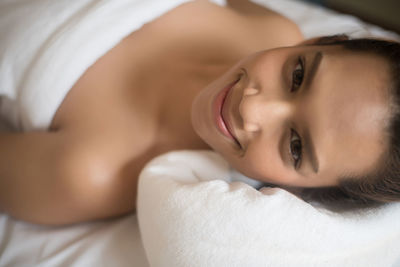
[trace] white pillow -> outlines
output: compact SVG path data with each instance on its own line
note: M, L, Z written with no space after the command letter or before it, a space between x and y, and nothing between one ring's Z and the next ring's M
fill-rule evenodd
M391 204L374 211L361 214L337 214L321 208L317 208L305 202L294 195L280 188L264 188L259 191L242 182L231 182L229 166L224 159L214 152L206 151L183 151L169 153L154 159L145 167L140 176L137 202L139 225L145 250L151 266L202 266L347 266L392 266L400 263L400 204Z

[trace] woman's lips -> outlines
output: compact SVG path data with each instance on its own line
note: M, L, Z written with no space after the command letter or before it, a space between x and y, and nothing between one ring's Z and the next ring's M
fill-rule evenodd
M213 109L214 119L217 127L222 134L231 139L236 143L237 143L237 141L233 134L230 131L227 125L227 122L222 115L222 109L223 111L225 101L228 94L232 88L238 81L238 80L232 83L231 83L219 92L216 96L213 102Z

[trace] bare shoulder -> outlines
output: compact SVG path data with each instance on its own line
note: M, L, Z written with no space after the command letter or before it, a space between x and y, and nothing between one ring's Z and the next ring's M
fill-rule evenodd
M246 15L255 16L268 16L279 15L279 13L267 8L254 3L248 0L227 0L227 6L238 12Z
M246 0L228 0L226 8L212 3L206 0L197 0L182 5L156 20L152 25L159 26L165 30L166 26L170 28L169 37L176 40L182 38L187 41L183 43L191 43L195 40L201 39L201 43L208 42L213 42L213 47L217 47L214 43L225 44L230 43L230 50L237 54L243 55L255 52L260 50L283 46L295 45L303 40L303 38L299 28L293 21L274 11Z
M305 40L299 28L296 23L283 15L263 6L254 3L248 0L227 0L228 7L241 16L252 29L261 33L266 33L260 37L268 42L272 42L274 45L279 46L293 45Z

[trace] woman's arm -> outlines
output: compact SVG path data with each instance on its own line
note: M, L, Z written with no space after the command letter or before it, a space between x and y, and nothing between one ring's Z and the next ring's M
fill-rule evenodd
M92 142L85 136L61 132L35 132L12 134L0 133L0 210L20 219L36 223L49 224L66 224L118 215L125 213L134 209L137 177L122 177L109 163L113 160L103 153L102 146L98 141Z
M28 213L32 210L36 210L36 206L47 204L42 202L57 191L52 186L57 179L58 174L57 172L62 152L60 145L61 141L61 136L55 133L41 132L35 132L33 133L20 133L16 134L6 133L1 133L0 138L0 209L7 212L11 212L17 216Z

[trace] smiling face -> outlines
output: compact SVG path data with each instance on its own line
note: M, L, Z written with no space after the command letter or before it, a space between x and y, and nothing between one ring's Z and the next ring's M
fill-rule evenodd
M359 176L373 170L386 148L386 135L384 130L389 116L389 66L383 59L377 56L351 52L337 46L297 46L263 51L252 55L239 62L226 73L201 91L194 101L192 107L192 124L198 135L209 145L223 156L235 169L252 178L273 184L306 187L313 187L337 185L339 177L351 175Z

